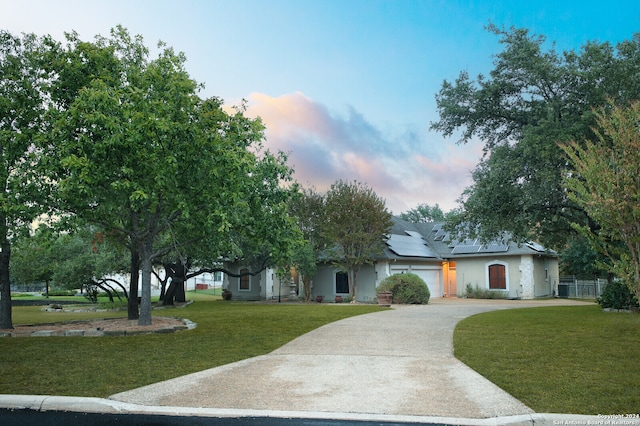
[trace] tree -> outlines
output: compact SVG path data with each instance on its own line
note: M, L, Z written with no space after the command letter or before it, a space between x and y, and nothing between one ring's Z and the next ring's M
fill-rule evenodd
M363 265L373 263L382 252L385 246L385 242L392 225L392 216L385 206L385 201L376 195L374 191L363 184L357 182L349 183L339 180L333 184L326 194L325 207L323 216L322 235L327 242L328 256L336 265L349 274L349 292L354 301L357 297L357 283L359 269Z
M479 137L484 143L484 157L473 173L474 184L461 195L464 212L457 217L457 223L474 224L469 229L488 241L507 230L516 241L537 240L550 247L562 248L568 236L574 233L571 223L595 226L582 207L566 196L562 180L568 166L556 142L591 138L594 119L592 108L604 105L609 97L618 105L640 97L640 80L635 77L640 71L640 34L635 35L633 39L619 43L615 48L608 43L588 42L579 52L569 51L558 53L554 47L545 49L545 37L530 35L526 29L503 30L489 24L488 30L498 36L505 49L497 55L489 76L479 75L474 81L463 71L453 84L445 80L436 98L440 119L430 126L448 136L460 134L459 144Z
M33 235L23 234L15 240L11 258L11 276L14 283L33 285L45 283L45 287L46 297L48 297L50 285L53 279L55 262L54 261L56 236L48 226L41 225L34 231Z
M597 126L594 130L595 137L580 143L574 140L560 145L573 166L574 172L564 175L569 198L581 206L598 225L597 230L575 224L576 228L611 259L613 272L619 277L624 278L636 295L640 297L640 103L635 102L627 107L612 105L598 109L595 113Z
M5 31L0 29L0 279L0 328L13 328L10 287L10 278L11 240L21 233L28 232L30 225L45 209L48 181L40 179L38 163L40 151L34 142L42 129L42 119L45 106L44 86L45 81L40 64L40 60L43 49L42 40L31 34L16 37Z
M313 188L303 189L294 197L290 200L289 207L289 213L294 219L303 236L294 249L291 258L291 265L299 272L303 287L303 296L304 300L309 301L311 297L311 280L317 271L317 263L324 245L321 233L323 218L325 198L323 194L316 192Z
M205 245L216 254L237 255L234 234L246 235L267 230L267 223L258 231L246 219L254 216L259 196L269 189L281 196L261 174L267 169L281 174L286 168L281 157L259 150L263 134L262 122L244 117L242 108L227 114L218 98L200 99L197 94L200 87L184 70L185 57L162 45L158 58L151 60L141 37L131 38L125 28L119 27L111 31L111 38L97 37L93 43L80 42L75 35L69 35L69 49L60 53L63 71L57 85L60 105L55 112L55 123L51 146L56 148L49 154L60 167L52 177L58 184L62 206L68 214L75 215L105 231L120 235L131 252L132 266L139 261L142 274L139 325L151 324L151 277L153 261L179 249L183 252L196 245ZM71 83L66 80L85 67L86 61L109 65L107 69L97 66L93 78L68 99L63 97ZM274 204L265 204L258 211L285 211ZM260 184L268 188L258 191ZM248 231L237 231L246 226Z
M599 251L595 250L593 246L585 236L578 234L571 238L560 254L560 274L576 276L580 278L589 278L605 276L610 277L610 263L604 255Z
M415 223L424 223L438 221L445 221L445 214L437 203L433 207L426 204L420 204L416 207L406 212L401 213L400 217L404 220Z

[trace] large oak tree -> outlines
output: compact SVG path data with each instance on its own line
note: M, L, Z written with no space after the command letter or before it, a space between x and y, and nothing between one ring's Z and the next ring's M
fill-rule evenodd
M465 212L457 218L459 223L474 224L465 228L489 240L507 230L517 241L536 239L550 247L561 248L573 230L571 224L578 223L592 228L598 226L581 205L567 197L562 178L569 166L556 142L594 137L591 128L595 122L592 109L603 105L610 99L620 106L640 96L640 34L615 46L605 42L588 42L578 51L559 52L541 36L531 35L526 29L512 28L507 30L491 25L487 28L498 37L504 49L496 55L493 68L488 76L479 75L474 79L464 70L453 83L445 80L436 98L440 118L430 126L446 136L459 135L460 144L478 138L484 143L484 157L473 173L474 184L460 197Z
M185 69L185 57L162 45L157 58L151 59L141 37L132 38L124 28L113 29L110 38L98 37L91 43L81 41L73 34L69 35L68 48L59 50L60 78L56 87L60 106L55 112L55 130L52 134L50 157L61 165L52 178L57 182L62 206L65 211L112 233L119 233L132 252L132 273L138 260L142 271L140 325L151 324L151 277L154 260L174 251L185 253L196 244L205 245L213 257L239 255L238 235L245 238L264 233L277 222L281 229L289 223L280 214L285 212L287 192L277 185L291 174L283 156L261 151L263 127L260 121L244 117L242 107L231 113L225 111L217 98L201 99L198 95L200 85L189 77ZM84 87L76 87L72 77L77 74L84 76ZM85 68L92 63L90 78L78 71ZM272 198L260 198L267 192Z

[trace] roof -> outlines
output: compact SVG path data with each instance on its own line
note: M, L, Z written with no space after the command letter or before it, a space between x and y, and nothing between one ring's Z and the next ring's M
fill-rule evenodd
M386 257L395 258L442 259L447 259L496 255L521 255L528 254L547 255L555 257L556 253L534 242L519 245L506 238L485 243L478 239L469 239L458 241L452 238L449 232L444 229L444 222L418 223L409 222L397 217L393 217L393 224L385 252Z

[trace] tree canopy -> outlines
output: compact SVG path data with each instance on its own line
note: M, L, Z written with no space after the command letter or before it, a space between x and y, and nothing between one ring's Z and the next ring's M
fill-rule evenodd
M116 27L109 38L97 37L93 43L82 42L75 34L68 35L68 48L58 47L55 64L60 67L52 92L58 107L50 111L54 124L50 139L51 179L57 182L62 211L95 225L106 232L117 233L132 253L132 261L137 255L142 271L140 325L151 324L151 274L154 260L171 252L181 255L206 251L218 261L221 256L242 256L243 241L268 241L266 233L280 244L291 224L285 214L289 191L280 186L281 182L291 178L285 155L274 155L261 149L263 124L244 116L242 107L231 113L226 112L218 98L201 99L198 95L200 85L189 77L185 69L185 57L162 45L157 58L151 59L141 37L132 38L124 28ZM78 87L74 75L83 75L83 87Z
M14 36L4 30L0 30L0 201L0 328L12 328L9 266L11 254L11 239L22 232L28 231L31 224L47 207L47 181L39 178L38 147L34 142L37 136L42 130L46 99L43 85L47 82L40 61L44 41L34 35Z
M415 223L424 223L438 221L445 221L445 214L442 210L438 204L431 206L427 204L421 204L416 207L400 214L400 218L407 221Z
M348 183L340 180L333 184L326 194L321 234L326 242L328 258L335 264L350 275L349 284L350 295L355 300L357 296L357 282L360 266L372 263L382 253L392 225L392 214L386 209L385 201L376 194L372 189L361 183L357 182Z
M446 136L460 135L459 144L478 138L484 142L484 156L473 173L474 184L461 195L463 213L457 217L457 223L474 224L466 227L485 239L490 239L506 231L517 241L537 240L550 247L561 248L573 230L572 222L595 228L595 223L581 205L566 196L562 178L570 167L556 143L593 137L594 116L592 109L606 104L608 99L621 106L640 97L640 34L615 46L605 42L588 42L578 51L559 52L548 46L544 37L532 35L525 29L513 28L506 30L489 24L488 30L498 36L504 48L495 58L493 67L488 76L479 75L473 80L466 71L461 72L455 82L444 81L436 99L440 118L430 126Z
M581 206L598 225L595 230L581 225L577 227L591 242L611 259L613 272L627 281L636 294L640 295L640 104L636 102L627 107L612 105L598 109L595 113L597 125L594 131L596 137L580 142L574 140L560 145L575 169L565 175L565 181L568 191L569 198Z

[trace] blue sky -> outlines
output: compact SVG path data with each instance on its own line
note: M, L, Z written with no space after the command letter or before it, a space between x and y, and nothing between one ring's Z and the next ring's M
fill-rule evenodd
M454 80L462 69L474 76L492 69L492 56L502 50L495 36L483 29L489 22L506 27L524 27L555 42L558 50L578 49L587 40L619 42L640 31L640 1L514 1L302 0L191 0L65 1L0 0L0 27L14 33L31 32L62 38L65 31L76 30L84 40L99 34L106 35L117 23L144 37L149 47L161 40L187 56L187 69L193 78L205 84L202 96L219 96L232 106L246 98L249 116L261 116L267 126L266 147L290 152L290 163L300 184L324 190L337 179L362 181L374 189L396 215L421 203L439 204L445 211L455 207L462 190L471 184L470 173L481 157L481 140L462 145L429 130L429 123L438 119L434 97L444 80Z

